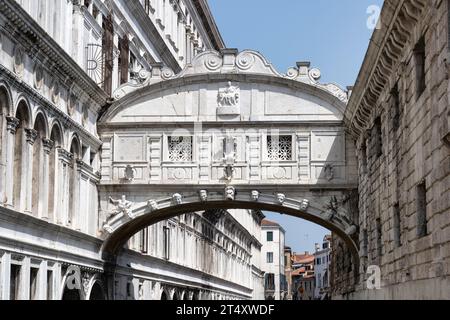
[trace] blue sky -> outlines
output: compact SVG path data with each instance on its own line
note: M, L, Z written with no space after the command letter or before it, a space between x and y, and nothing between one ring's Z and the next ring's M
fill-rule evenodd
M333 82L344 88L349 85L353 85L356 79L371 37L373 30L368 27L372 15L367 11L373 6L382 7L383 0L208 0L210 6L227 47L241 50L252 49L261 52L280 72L285 73L289 67L294 66L297 61L310 61L313 67L319 68L322 73L322 82ZM267 214L268 218L281 223L287 232L287 245L291 246L296 252L313 251L315 242L320 242L327 231L317 226L298 219L276 214Z

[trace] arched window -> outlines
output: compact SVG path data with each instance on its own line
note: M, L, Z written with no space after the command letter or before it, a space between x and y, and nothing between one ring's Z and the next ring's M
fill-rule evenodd
M72 162L69 167L69 171L68 175L69 179L69 210L68 223L73 226L76 226L76 206L78 199L78 185L79 187L78 175L77 162L80 158L80 145L79 140L75 137L72 141L70 149L70 153L73 155Z
M49 162L48 173L49 177L48 186L48 216L50 221L55 221L56 213L59 208L58 207L59 190L58 183L59 172L60 170L58 163L58 154L57 149L61 147L62 143L62 135L60 129L58 125L54 125L51 131L50 136L50 140L53 145L49 151Z
M43 196L44 176L45 172L44 165L44 148L43 144L46 137L46 122L44 116L40 113L36 118L34 129L37 135L35 140L33 144L33 151L32 174L32 212L34 216L39 217L41 216L43 208Z
M18 124L15 135L14 154L14 162L13 160L14 172L13 199L13 203L17 210L23 210L25 207L25 200L26 190L22 187L26 184L23 183L25 178L24 176L26 159L26 137L25 130L29 122L29 117L28 108L25 102L23 100L19 105L16 112L16 117L18 120Z

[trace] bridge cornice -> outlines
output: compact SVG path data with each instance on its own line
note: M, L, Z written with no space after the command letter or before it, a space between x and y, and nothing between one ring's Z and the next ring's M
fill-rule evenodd
M183 90L182 88L192 85L208 83L208 84L232 81L232 82L262 84L292 89L309 94L331 104L344 115L348 99L347 93L338 86L332 83L326 84L319 83L320 73L319 69L310 69L308 64L298 63L296 68L290 68L285 76L280 73L258 52L248 50L240 53L231 54L231 57L214 51L207 51L197 56L192 63L187 65L181 73L177 74L165 67L154 65L152 72L142 71L139 79L132 83L125 84L118 88L114 94L115 102L109 107L99 121L104 123L124 107L131 105L139 99L172 89L178 92Z

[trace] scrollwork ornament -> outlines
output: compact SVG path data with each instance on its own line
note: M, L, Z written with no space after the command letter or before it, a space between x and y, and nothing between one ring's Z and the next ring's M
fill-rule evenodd
M255 57L252 55L248 53L242 53L237 57L236 62L236 64L239 69L244 70L248 70L254 65L255 61Z
M164 80L168 80L172 78L173 76L174 78L174 73L172 69L166 67L162 69L161 74L161 78Z
M286 78L291 79L296 79L294 78L298 77L298 71L297 69L292 67L288 69L286 74Z
M205 66L208 70L213 71L215 71L219 69L222 65L222 60L220 57L214 55L207 57L205 60Z
M309 76L312 81L315 82L319 81L321 77L321 71L319 69L315 68L314 68L310 70L309 71Z

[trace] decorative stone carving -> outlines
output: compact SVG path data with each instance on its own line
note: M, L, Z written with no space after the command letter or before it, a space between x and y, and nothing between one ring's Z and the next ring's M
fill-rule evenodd
M243 52L237 56L236 61L236 65L239 69L244 70L249 70L255 63L256 58L255 57L251 52L247 51L248 52Z
M279 204L283 205L285 201L286 197L284 194L280 193L278 193L277 196L277 200L279 203Z
M332 181L334 178L334 169L332 165L330 164L326 164L324 168L325 177L328 181Z
M206 202L208 199L208 194L207 190L200 190L199 193L200 200L203 202Z
M231 201L235 200L235 188L231 186L228 186L225 190L225 196L226 200L230 200Z
M85 296L87 296L87 295L89 291L90 284L91 278L90 274L86 272L84 272L82 278L82 285Z
M159 209L158 203L154 200L149 200L147 204L147 205L151 211L155 211Z
M37 63L36 64L34 70L34 85L35 89L40 90L42 89L44 81L44 72L42 66Z
M357 231L357 227L355 225L351 225L350 227L345 230L345 233L350 236L354 235Z
M24 69L24 58L25 56L23 48L22 48L18 45L17 44L14 50L14 71L19 77L23 77Z
M181 205L182 203L182 198L181 194L177 193L175 193L172 197L173 203L177 205Z
M251 193L251 197L252 201L257 201L259 200L260 192L256 190L253 190Z
M7 122L7 129L10 133L15 134L20 124L20 120L14 117L7 116L6 118Z
M235 149L236 145L236 141L235 137L227 136L224 141L224 156L223 161L225 165L224 172L225 177L227 181L231 181L233 178L234 173L235 169L234 170L234 165L236 161L236 154Z
M38 136L38 132L36 130L28 128L25 129L26 136L26 140L30 145L34 145L35 142Z
M306 211L309 207L310 204L309 201L310 200L304 199L301 202L300 207L299 207L301 211L307 212Z
M326 206L326 210L324 214L324 219L328 221L332 221L336 215L339 207L337 199L334 195L330 200L329 204Z
M220 89L218 95L218 103L220 107L233 107L239 105L240 91L238 87L233 86L231 82L228 82L228 86L224 89Z
M60 160L66 163L70 163L73 162L74 156L73 154L66 150L62 148L58 148L58 155Z
M115 200L111 197L109 197L109 201L114 205L116 206L116 210L113 212L112 212L111 216L115 216L116 215L122 213L129 216L131 213L131 208L133 204L132 202L127 200L125 195L122 195L122 198L119 200Z
M129 181L129 182L133 181L135 177L134 172L134 170L132 166L128 164L124 171L124 180Z
M49 139L43 139L43 147L44 151L46 154L50 154L55 145L54 141L53 141Z

